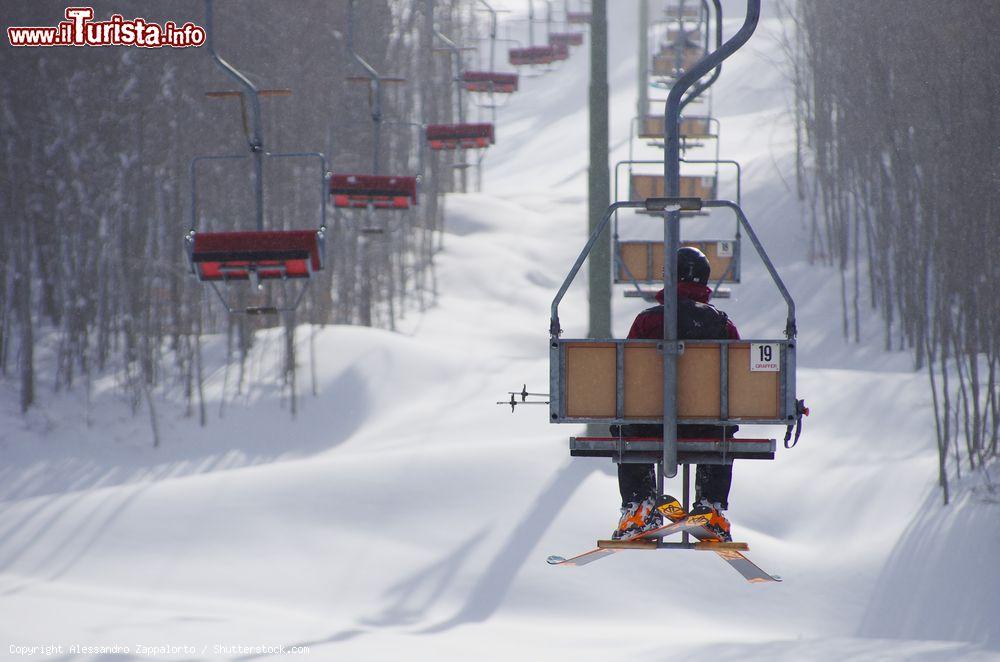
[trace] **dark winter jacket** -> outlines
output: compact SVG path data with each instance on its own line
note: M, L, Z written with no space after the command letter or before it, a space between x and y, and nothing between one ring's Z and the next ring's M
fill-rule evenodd
M726 314L708 303L712 292L709 287L689 282L679 282L678 287L678 338L682 340L689 339L724 339L739 340L740 336L736 327ZM659 340L663 338L663 303L664 291L662 290L655 296L660 305L641 312L635 319L628 335L628 339L644 339ZM679 438L721 438L723 430L721 426L701 425L678 425ZM621 425L621 434L625 436L647 436L660 437L662 430L661 426L644 424ZM738 426L726 427L727 436L738 430ZM612 434L618 434L617 426L612 426Z
M679 282L678 287L678 338L682 340L687 339L725 339L738 340L740 337L737 329L727 315L708 303L712 292L708 286L687 282ZM660 305L643 311L635 319L627 337L631 339L646 339L659 340L663 338L663 303L664 291L657 292L656 298Z

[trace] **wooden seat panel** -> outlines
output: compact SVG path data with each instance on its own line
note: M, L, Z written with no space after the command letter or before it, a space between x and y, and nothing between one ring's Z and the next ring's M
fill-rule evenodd
M636 340L605 342L560 340L563 359L563 385L554 385L565 417L573 419L622 420L662 420L662 358L657 342ZM784 422L786 418L782 401L782 371L788 369L783 361L778 371L751 371L751 344L776 344L781 352L788 352L787 341L684 341L685 349L678 359L678 421L684 423L727 421L734 423L765 422ZM723 409L722 367L724 359L728 359L726 396L728 400L728 415Z

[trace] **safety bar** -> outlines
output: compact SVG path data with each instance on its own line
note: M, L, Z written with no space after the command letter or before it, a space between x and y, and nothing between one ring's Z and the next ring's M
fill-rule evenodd
M316 158L320 166L320 197L319 201L320 213L320 221L319 230L324 232L327 226L326 219L326 198L328 194L327 173L327 162L324 154L317 152L303 152L271 153L263 152L260 157L267 159L300 158ZM190 176L192 196L190 227L190 233L197 232L198 187L197 182L197 165L203 161L242 160L250 157L246 155L205 155L193 158L190 167ZM257 230L264 230L262 223Z

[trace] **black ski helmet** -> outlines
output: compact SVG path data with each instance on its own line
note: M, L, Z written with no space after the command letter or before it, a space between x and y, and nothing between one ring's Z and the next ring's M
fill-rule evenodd
M703 285L707 285L710 275L711 269L709 261L703 252L696 248L692 247L683 247L677 250L677 277L679 282L694 282Z

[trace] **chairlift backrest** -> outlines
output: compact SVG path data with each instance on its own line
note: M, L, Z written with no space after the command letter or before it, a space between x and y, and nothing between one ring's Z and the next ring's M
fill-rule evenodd
M794 380L795 354L790 349L790 340L683 341L683 352L678 359L678 423L722 425L750 424L787 424L795 418ZM593 340L574 339L556 341L551 352L561 378L551 384L550 416L553 423L661 423L663 416L663 359L659 341L607 339Z
M628 284L634 281L641 284L662 283L664 263L663 241L628 240L618 242L616 246L617 265L615 272L615 282ZM711 267L709 279L711 283L740 283L739 241L733 239L721 240L681 240L681 246L697 248L705 254Z
M654 56L653 64L653 74L660 76L673 76L677 70L677 62L676 53L671 47ZM681 59L681 71L689 71L702 57L704 52L700 47L690 46L685 46Z
M665 194L665 180L663 175L641 174L632 174L630 179L631 187L630 199L662 198ZM679 180L680 190L680 197L710 199L715 198L716 180L715 176L681 176Z

